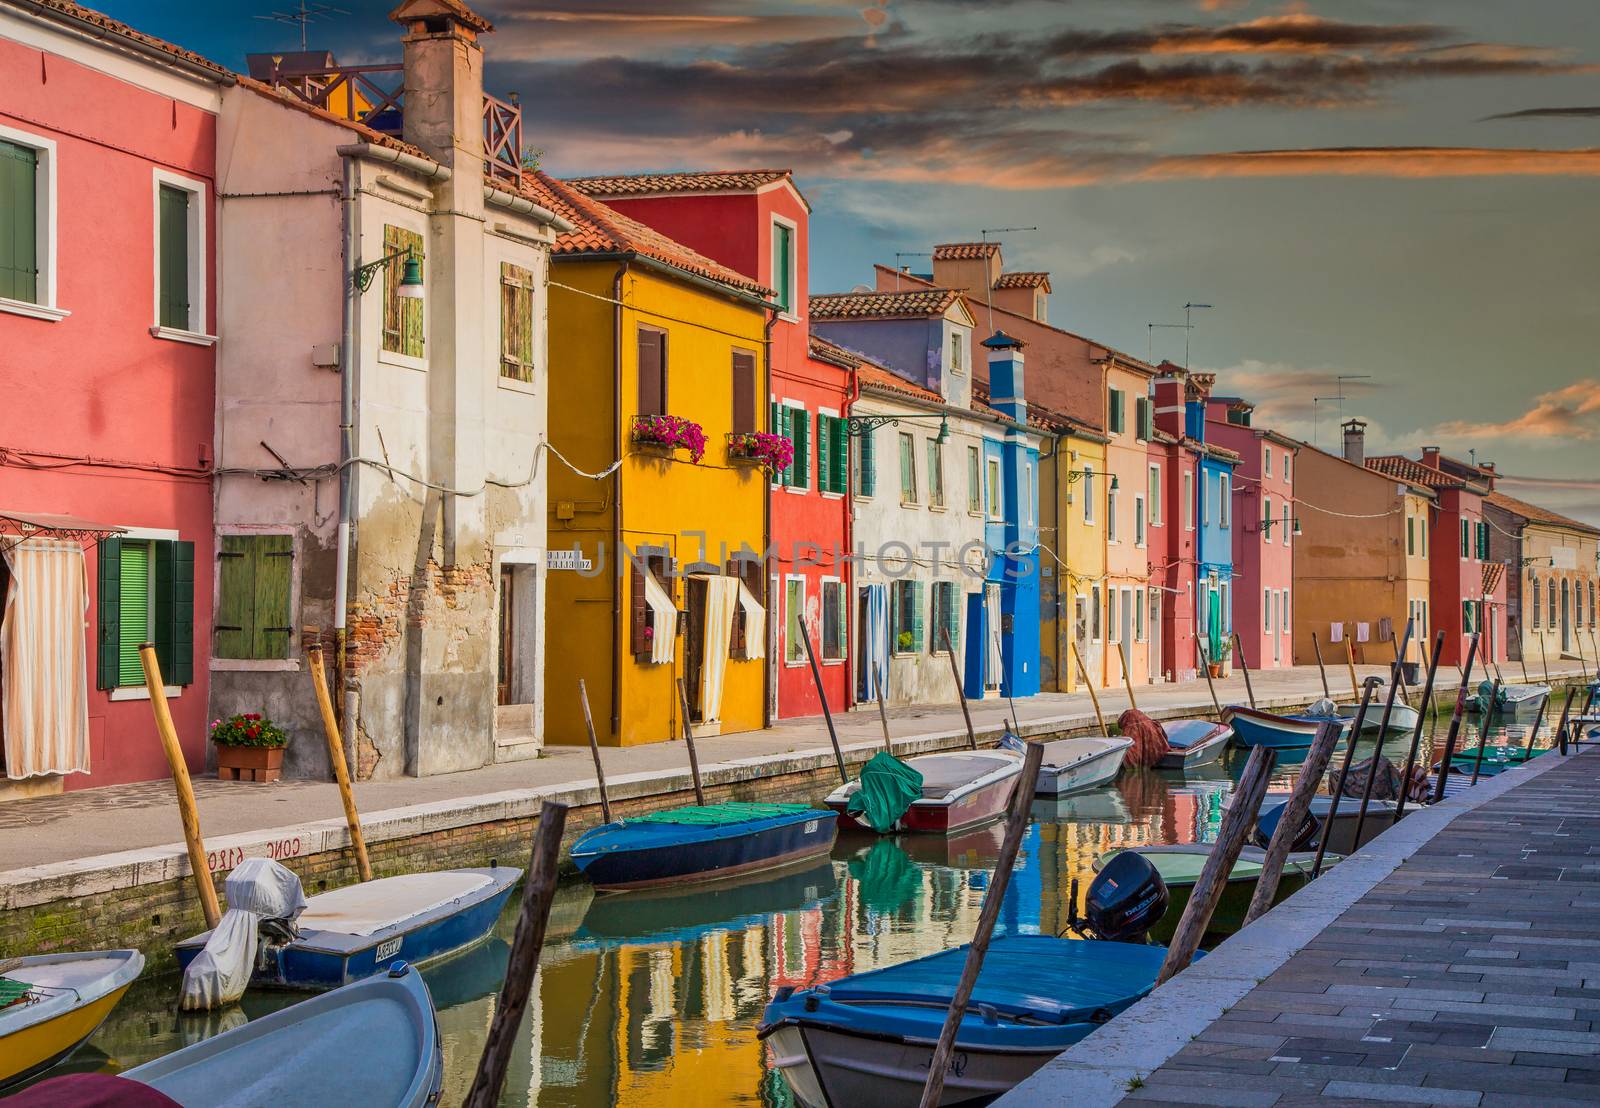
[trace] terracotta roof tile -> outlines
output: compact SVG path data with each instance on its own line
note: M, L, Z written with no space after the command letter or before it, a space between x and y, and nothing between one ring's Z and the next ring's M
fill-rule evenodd
M405 0L389 13L390 20L400 23L439 14L444 14L455 18L465 26L477 32L488 33L495 29L491 23L459 0Z
M968 242L966 243L948 243L935 245L932 257L934 261L963 260L983 259L998 254L1001 244L994 242Z
M809 299L809 315L814 320L823 320L883 318L923 318L943 315L961 296L957 290L937 288L915 288L895 291L816 295Z
M942 405L946 402L940 393L916 384L870 362L862 361L857 370L859 383L865 388L869 387L879 391L889 392L936 405Z
M226 82L235 76L233 72L201 55L136 29L102 13L67 0L30 0L30 5L54 12L68 19L86 23L112 34L160 51L193 65L210 70Z
M773 292L759 283L716 262L594 199L541 171L524 177L524 192L532 199L543 198L544 205L573 224L575 230L558 236L551 253L557 257L599 253L634 253L741 291L769 299Z
M1051 292L1049 273L1041 271L1015 271L1002 274L996 281L994 285L994 289L1029 288L1035 288L1042 287L1046 293Z
M808 350L812 357L843 368L854 369L869 361L863 356L813 333L808 336Z
M1537 505L1512 497L1500 492L1492 492L1485 497L1485 502L1535 523L1541 523L1566 529L1577 530L1587 534L1600 535L1600 528L1569 518Z
M568 179L567 183L575 190L589 196L612 198L666 193L748 191L754 190L790 176L792 171L785 169L757 169L750 170L665 172L622 175L601 175Z
M1366 467L1414 485L1430 488L1453 488L1464 487L1465 481L1401 455L1385 455L1366 458Z

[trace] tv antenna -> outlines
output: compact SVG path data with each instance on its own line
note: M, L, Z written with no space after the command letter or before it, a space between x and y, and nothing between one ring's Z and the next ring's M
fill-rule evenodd
M290 11L276 11L263 15L255 15L255 19L299 26L301 52L307 51L307 27L309 23L328 16L349 14L346 10L314 0L299 0L298 8Z
M1184 305L1186 319L1185 324L1185 356L1184 367L1187 372L1190 365L1190 338L1193 328L1191 314L1194 309L1212 309L1214 304L1190 302Z
M1015 232L1036 232L1040 229L1036 226L1023 226L1019 227L1004 227L980 229L980 237L982 242L987 243L989 234L999 234ZM992 283L986 279L986 305L988 317L988 325L991 335L994 331L993 320Z
M1158 329L1164 329L1168 328L1189 330L1192 326L1189 322L1184 324L1147 322L1147 363L1153 365L1153 330Z
M896 289L898 290L899 286L899 277L902 272L908 272L908 269L902 266L902 259L909 257L931 258L933 254L925 252L895 252Z

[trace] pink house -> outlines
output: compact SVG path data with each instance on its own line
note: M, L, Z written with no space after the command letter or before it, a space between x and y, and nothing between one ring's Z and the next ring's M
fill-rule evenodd
M1196 600L1194 585L1198 538L1197 523L1198 456L1193 439L1185 437L1185 380L1181 370L1164 362L1152 387L1154 433L1148 448L1151 482L1161 490L1150 499L1164 505L1161 526L1151 525L1149 552L1151 588L1161 590L1164 597L1159 635L1160 676L1169 681L1193 680L1199 674L1195 642Z
M232 76L201 58L74 5L8 7L0 26L0 300L0 546L0 592L6 612L0 655L0 799L163 777L167 770L148 701L137 647L154 642L186 759L196 770L204 764L214 555L211 535L216 296L214 163L221 88Z
M1254 405L1239 397L1210 396L1206 413L1208 440L1240 455L1234 471L1234 625L1248 666L1258 669L1291 667L1294 663L1292 639L1293 548L1295 523L1293 475L1298 442L1274 431L1251 426Z

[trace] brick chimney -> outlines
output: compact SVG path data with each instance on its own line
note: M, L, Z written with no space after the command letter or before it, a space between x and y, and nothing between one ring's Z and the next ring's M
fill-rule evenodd
M934 284L940 287L962 290L979 302L984 302L1004 269L1000 244L995 242L939 243L934 248L932 256L932 276Z
M1154 425L1160 430L1175 437L1181 438L1184 432L1184 397L1185 389L1184 374L1181 368L1169 362L1164 362L1159 368L1163 374L1153 381Z
M1358 466L1365 466L1364 434L1367 423L1358 419L1351 419L1343 424L1343 455L1344 459Z
M477 37L494 29L490 23L457 0L404 0L389 16L407 31L402 41L404 71L403 138L468 181L481 194L484 156L483 133L483 53Z
M1440 468L1441 462L1441 449L1437 446L1424 446L1421 451L1422 455L1421 461L1423 465L1433 468Z

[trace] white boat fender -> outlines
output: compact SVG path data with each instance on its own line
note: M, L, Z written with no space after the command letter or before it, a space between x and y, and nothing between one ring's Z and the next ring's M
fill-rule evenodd
M1311 704L1307 710L1307 714L1317 716L1338 716L1338 706L1332 699L1324 697L1317 700Z
M261 920L293 920L307 907L299 877L272 859L250 858L238 865L226 878L225 893L228 908L202 949L184 970L179 1003L182 1010L205 1010L233 1003L243 995L254 969Z

